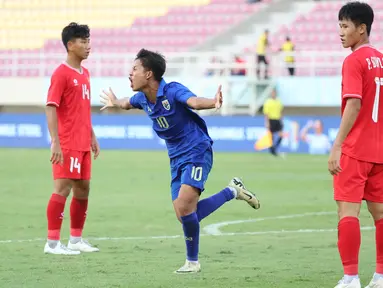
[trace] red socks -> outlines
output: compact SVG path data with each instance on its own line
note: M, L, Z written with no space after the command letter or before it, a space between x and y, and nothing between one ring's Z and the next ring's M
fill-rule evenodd
M376 273L383 274L383 219L382 219L375 221L376 233L375 231L376 243Z
M64 213L66 198L58 194L53 193L48 203L47 209L48 231L48 240L60 240L60 234ZM71 224L70 235L74 237L81 237L86 217L88 203L88 199L78 199L73 197L71 203L70 210Z
M48 231L48 239L51 240L60 240L60 232L63 219L64 215L64 210L65 206L66 198L60 195L53 193L48 203L47 209Z
M344 275L358 275L358 262L359 252L361 241L361 235L360 228L359 219L355 217L344 217L339 221L338 228L338 248L339 252L342 262L344 270ZM381 236L383 236L383 230L382 232Z
M88 199L78 199L73 197L72 200L70 208L71 226L70 232L70 236L75 237L81 237L84 225L86 218L88 203Z

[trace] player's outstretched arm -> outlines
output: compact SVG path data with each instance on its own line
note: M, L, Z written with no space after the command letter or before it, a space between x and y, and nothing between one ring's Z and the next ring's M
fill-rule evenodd
M113 92L111 88L110 87L108 92L104 90L103 89L103 94L100 95L100 101L104 106L100 109L101 111L108 108L117 107L126 110L132 109L134 108L130 103L130 98L128 97L120 99L117 98Z
M187 105L191 108L195 110L203 110L217 108L215 109L220 109L222 105L223 101L222 93L221 89L221 85L220 85L214 98L215 99L211 99L202 97L190 97L186 102Z

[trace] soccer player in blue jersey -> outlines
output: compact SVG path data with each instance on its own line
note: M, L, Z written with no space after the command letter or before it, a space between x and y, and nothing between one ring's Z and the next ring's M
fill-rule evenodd
M177 82L166 83L163 78L166 68L166 63L164 57L157 53L142 49L137 55L130 76L132 90L139 92L130 98L118 99L110 89L101 95L101 101L104 105L101 110L111 107L117 107L128 110L136 108L144 110L153 122L153 129L161 139L165 140L170 160L171 178L171 193L173 204L177 217L182 224L186 243L187 257L185 264L175 273L195 273L201 270L198 258L200 226L200 221L219 208L225 203L235 198L246 202L255 209L260 209L260 204L256 196L245 188L243 181L237 177L232 179L227 187L218 193L208 198L198 201L213 164L212 140L209 135L207 127L204 120L191 110L218 109L222 106L222 94L220 86L214 99L196 97L188 88Z

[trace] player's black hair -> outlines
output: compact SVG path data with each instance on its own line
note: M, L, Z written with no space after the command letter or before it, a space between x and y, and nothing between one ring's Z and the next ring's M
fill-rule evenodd
M153 72L154 77L156 81L160 82L165 72L166 68L166 61L164 57L164 56L159 53L150 51L145 49L141 49L138 53L136 57L136 60L140 60L142 65L145 69Z
M70 23L70 24L65 27L62 31L62 41L67 51L68 51L68 47L67 46L68 42L79 38L84 39L86 39L90 37L90 30L88 26L89 25L81 25L77 23L73 22Z
M340 21L344 20L348 20L352 21L355 25L357 27L361 25L361 24L365 24L367 28L367 33L369 37L371 31L371 27L374 19L374 14L373 10L369 4L357 1L353 1L355 2L350 2L344 5L340 10L338 16L338 20Z

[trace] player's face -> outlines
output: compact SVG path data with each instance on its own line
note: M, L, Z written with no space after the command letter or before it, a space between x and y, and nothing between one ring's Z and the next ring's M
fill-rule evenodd
M83 59L83 60L88 58L91 49L90 40L89 38L77 38L68 43L68 50L75 54L78 58Z
M339 22L340 32L339 30L341 41L341 42L344 48L353 48L361 39L361 29L360 27L356 27L354 23L352 21L348 20L342 20Z
M131 71L129 77L130 82L131 80L131 87L133 91L142 91L143 88L147 86L149 77L151 72L147 71L142 65L141 61L139 59L135 60Z

